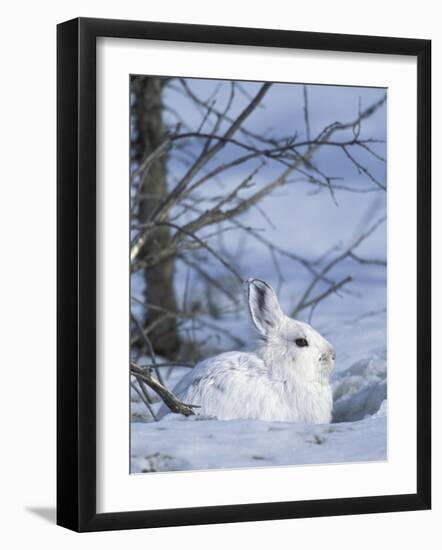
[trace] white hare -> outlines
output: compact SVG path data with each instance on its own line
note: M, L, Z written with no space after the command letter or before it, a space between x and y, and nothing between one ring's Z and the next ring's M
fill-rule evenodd
M255 353L237 352L227 352L207 359L197 364L174 388L174 394L183 402L198 405L197 414L214 416L221 420L234 419L254 419L272 421L288 421L314 424L331 422L332 392L328 377L335 363L335 353L331 344L308 324L291 319L282 312L276 294L270 285L258 279L249 279L246 283L248 306L253 323L258 333L260 344ZM164 404L158 413L160 418L170 411Z

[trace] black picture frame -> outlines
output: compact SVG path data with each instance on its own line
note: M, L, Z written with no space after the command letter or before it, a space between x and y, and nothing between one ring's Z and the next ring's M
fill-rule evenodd
M57 524L76 531L91 531L296 518L430 509L431 504L431 257L430 214L431 189L430 174L431 152L431 41L403 38L345 35L306 32L99 19L79 18L57 25L57 93L58 224L57 305L58 327L57 347ZM415 56L417 61L417 288L417 493L367 497L218 506L109 513L96 513L96 253L96 37L110 37L289 48Z

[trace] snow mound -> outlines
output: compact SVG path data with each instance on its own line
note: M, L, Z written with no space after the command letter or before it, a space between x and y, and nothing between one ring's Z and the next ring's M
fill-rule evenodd
M362 359L347 369L336 374L333 381L333 394L334 398L333 417L333 422L337 422L356 421L373 415L377 413L387 398L387 367L385 358L373 358L369 359Z

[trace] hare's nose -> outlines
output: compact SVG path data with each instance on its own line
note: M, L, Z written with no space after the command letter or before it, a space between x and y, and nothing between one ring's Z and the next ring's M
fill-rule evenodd
M336 354L334 350L332 348L329 352L325 352L321 354L319 358L321 362L334 361L335 361L336 357Z

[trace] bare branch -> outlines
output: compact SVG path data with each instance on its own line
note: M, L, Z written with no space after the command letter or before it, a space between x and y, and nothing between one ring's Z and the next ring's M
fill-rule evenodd
M196 364L183 361L168 361L170 362L158 363L154 366L157 368L176 367L190 368L190 369L195 367L195 365ZM143 368L148 368L148 366L138 365Z
M378 259L368 259L362 258L352 252L351 252L347 255L351 258L361 264L370 265L386 266L387 264L388 263L384 260Z
M376 178L373 175L369 170L354 158L349 152L346 146L342 146L342 149L345 154L351 161L356 167L358 169L359 173L363 173L380 188L384 190L386 190L386 186L383 184Z
M151 374L151 369L147 368L142 368L133 362L130 362L130 372L132 375L146 383L152 390L156 392L169 409L174 413L181 414L185 416L190 416L195 414L193 409L201 407L199 405L187 404L180 401L162 384L153 378Z
M206 281L217 289L223 294L231 301L234 303L238 302L236 296L221 284L219 280L213 277L205 270L201 266L198 262L194 262L185 256L181 254L180 259L189 266L202 276Z
M205 326L214 330L228 337L238 345L242 347L245 346L245 342L240 338L236 335L225 329L217 324L211 322L204 319L200 316L197 321L201 326ZM190 313L186 312L178 312L170 311L160 306L157 306L152 304L148 304L148 307L161 311L165 314L179 319L191 320L195 319L195 313L193 312Z
M171 203L173 203L177 197L190 181L195 174L224 146L225 141L230 139L236 131L241 125L255 109L271 86L271 83L264 83L261 87L258 93L248 105L233 122L223 136L221 140L211 148L203 153L185 175L182 179L153 214L151 219L155 219L162 210Z
M141 324L133 313L131 311L131 316L139 332L141 337L147 348L147 350L150 355L154 367L156 363L156 358L154 350L149 338L146 334ZM155 369L155 372L159 380L163 385L163 381L160 372Z
M133 382L129 382L132 388L137 394L140 398L148 410L154 420L155 421L159 421L158 420L151 406L145 393L143 393L139 390L144 389L143 384L143 382L138 378L137 377L137 382L139 385L139 389Z
M306 129L306 133L307 139L310 143L311 140L309 114L308 95L307 86L303 85L304 107L304 118Z
M380 161L384 163L386 163L386 159L382 156L377 153L378 152L373 151L373 149L366 144L368 143L363 141L359 141L358 140L357 145L362 148L369 152L373 157Z
M151 163L162 155L166 153L168 149L171 146L172 140L170 136L165 139L161 145L160 145L142 161L138 167L131 175L131 179L134 180L139 176L143 174L146 169Z
M292 316L296 316L299 312L307 308L314 306L327 297L333 293L335 293L342 287L353 280L352 276L347 276L346 278L328 288L328 289L317 296L306 302L305 302L295 309Z
M296 316L297 313L306 307L306 303L310 303L309 297L310 297L312 291L320 280L337 264L349 256L353 251L356 248L366 239L384 222L386 218L382 217L369 228L366 232L362 232L360 236L348 247L343 252L332 259L328 263L313 279L304 292L298 303L292 312L292 316Z
M211 247L205 242L193 233L183 228L176 224L169 222L164 221L162 222L158 222L159 225L165 225L175 229L176 230L183 233L187 236L194 240L204 248L207 250L225 266L239 281L242 285L243 279L240 274L236 271L234 267L230 264Z

